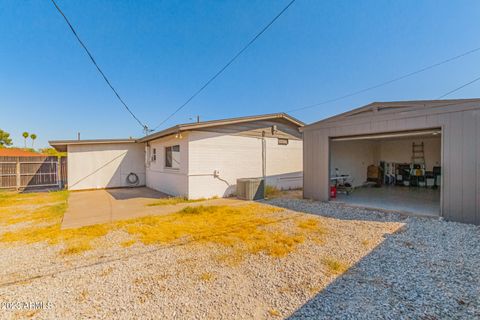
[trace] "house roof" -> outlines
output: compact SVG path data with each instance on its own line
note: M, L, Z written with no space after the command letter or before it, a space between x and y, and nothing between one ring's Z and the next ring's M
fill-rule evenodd
M304 126L301 130L302 131L311 127L312 126L328 122L332 122L354 116L364 114L370 112L399 109L399 111L403 111L404 109L415 108L424 108L439 107L474 102L480 102L480 98L474 98L470 99L459 99L437 100L423 100L401 101L379 102L375 102L338 114Z
M273 114L270 114L251 116L224 119L208 121L196 122L192 123L180 124L155 133L151 134L139 139L138 142L145 142L149 141L180 132L211 127L255 121L268 120L283 119L288 121L299 127L303 127L305 123L285 113L277 113Z
M268 120L283 119L290 122L299 127L306 125L303 122L285 113L276 113L274 114L268 114L262 115L241 117L199 122L180 124L174 126L158 132L153 133L139 139L102 139L80 140L57 140L49 141L49 144L58 151L63 152L67 151L67 145L106 144L117 144L126 143L145 142L149 141L173 134L186 131L205 128L231 124L235 124L255 121Z
M132 138L129 138L125 139L99 139L77 140L59 140L49 141L49 144L58 151L61 152L66 152L67 150L67 145L84 145L89 144L87 145L98 144L115 144L134 143L138 140L133 138Z
M18 148L0 148L0 156L5 157L44 157L49 155L34 152Z

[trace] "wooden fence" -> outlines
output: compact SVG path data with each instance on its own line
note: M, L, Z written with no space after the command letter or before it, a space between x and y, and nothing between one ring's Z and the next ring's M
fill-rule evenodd
M53 156L51 157L0 157L0 188L5 189L23 189L33 187L55 187L62 188L66 185L67 171L67 159L64 157L60 158Z

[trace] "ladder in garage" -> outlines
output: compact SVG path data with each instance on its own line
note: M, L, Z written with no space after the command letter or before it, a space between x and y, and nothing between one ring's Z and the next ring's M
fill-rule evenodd
M425 165L424 142L418 143L412 142L412 164L418 164Z

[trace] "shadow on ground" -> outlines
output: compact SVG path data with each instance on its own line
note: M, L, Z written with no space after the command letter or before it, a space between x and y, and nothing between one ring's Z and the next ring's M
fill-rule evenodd
M360 318L367 319L386 318L393 319L404 318L427 319L460 318L472 319L480 317L480 245L480 228L473 225L441 221L436 219L401 216L397 214L351 207L338 204L315 202L304 200L286 200L278 199L269 202L270 204L325 217L348 220L385 222L392 221L403 222L405 226L394 233L385 235L385 240L368 254L292 314L288 319L331 319Z
M116 200L127 200L139 198L148 199L158 199L170 197L166 194L149 188L143 187L133 187L131 188L124 188L110 189L106 189L109 194Z

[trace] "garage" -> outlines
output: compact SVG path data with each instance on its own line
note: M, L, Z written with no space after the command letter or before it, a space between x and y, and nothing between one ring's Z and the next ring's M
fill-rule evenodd
M304 197L315 200L343 202L350 205L398 211L419 215L441 217L447 220L476 224L480 224L480 99L465 99L461 100L437 100L390 102L377 102L306 126L302 129L304 137Z
M430 130L426 130L332 138L330 140L330 163L329 167L331 192L330 198L350 204L368 207L377 207L390 210L408 212L419 215L440 216L441 162L441 128L435 128Z

